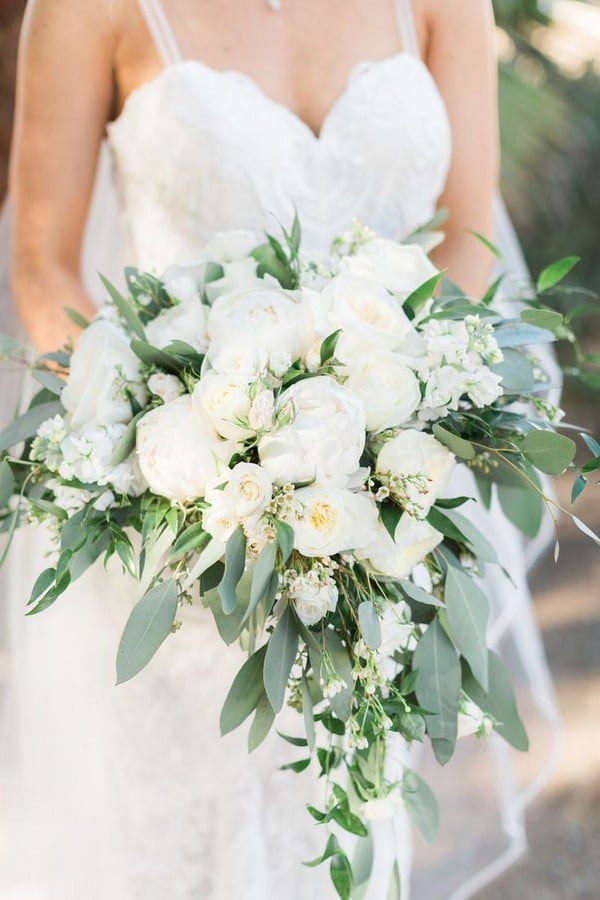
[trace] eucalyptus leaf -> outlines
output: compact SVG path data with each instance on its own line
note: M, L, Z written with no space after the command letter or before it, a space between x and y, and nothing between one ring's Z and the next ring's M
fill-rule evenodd
M429 299L433 296L434 292L442 277L442 273L438 273L432 277L415 289L406 299L403 303L403 309L409 319L413 319L418 313Z
M220 636L227 645L231 645L238 640L242 626L242 621L245 611L244 605L237 605L233 612L226 614L223 612L221 599L216 589L207 586L203 584L203 597L213 615Z
M432 430L436 439L446 446L457 456L463 459L470 460L475 458L475 450L473 446L470 442L463 438L454 434L440 424L434 424Z
M249 731L248 740L248 748L249 752L253 752L264 740L267 736L273 724L275 718L275 714L269 701L267 695L263 692L258 702L253 720Z
M439 831L439 808L435 796L427 784L413 771L405 769L402 779L401 788L403 802L413 824L419 831L426 842L431 843L436 839Z
M294 539L294 533L293 529L288 523L275 519L274 522L277 538L278 545L281 553L281 564L285 566L292 552Z
M32 368L32 377L47 390L54 395L60 396L66 384L65 380L61 378L44 368Z
M587 480L583 475L579 475L575 480L572 487L570 504L574 504L577 499L582 492L585 488L587 484Z
M16 481L10 465L5 459L0 462L0 509L7 509L10 500L14 493L16 488Z
M309 684L304 674L301 679L301 686L302 708L306 735L306 739L309 750L312 754L315 746L315 728L314 721L313 704Z
M235 677L227 696L220 715L220 732L224 735L236 729L256 708L264 692L263 679L262 674L267 645L263 645L252 655L245 662Z
M433 595L407 579L403 579L398 582L404 594L416 601L416 602L437 607L442 607L443 603Z
M476 526L465 516L453 509L446 509L445 514L468 540L480 560L494 564L498 564L498 559L496 551L493 546Z
M521 486L499 483L497 487L497 495L502 510L509 520L521 530L527 537L534 538L538 533L541 525L543 513L543 502L539 493L526 485Z
M488 692L484 691L471 672L467 664L463 661L462 685L465 692L469 698L496 721L495 730L509 743L518 750L524 751L528 750L528 738L518 712L510 675L501 659L493 651L489 651L488 667L489 671L489 685Z
M142 418L146 414L147 410L142 410L130 420L114 448L111 462L113 466L117 466L126 460L134 450L136 445L137 425Z
M489 611L488 599L471 577L459 569L448 567L445 584L446 611L452 637L462 654L467 660L472 671L484 690L488 689L488 655L486 633Z
M503 351L503 361L491 366L492 371L502 378L502 386L504 394L519 394L529 392L534 387L534 370L532 364L523 352L506 347Z
M147 365L155 366L171 374L178 375L181 371L182 367L181 363L170 354L161 349L156 348L145 341L138 339L131 340L131 349L138 358Z
M440 623L437 617L431 623L419 641L413 657L413 666L418 672L415 691L420 706L432 712L427 717L427 730L432 742L434 753L439 763L444 764L450 759L456 743L458 706L460 695L460 666L456 652Z
M113 303L121 316L130 332L134 335L142 340L146 337L143 325L132 305L129 300L125 298L111 282L101 274L100 276L101 280L109 294Z
M329 627L325 632L325 638L328 652L336 673L345 685L339 693L329 699L330 706L335 715L344 722L348 721L351 711L353 679L352 666L348 651L337 634Z
M297 653L299 636L294 617L291 612L290 607L286 606L280 617L268 643L264 664L264 684L267 695L274 711L279 712L282 708L289 677Z
M246 540L242 528L238 527L233 533L227 542L225 553L225 569L223 578L218 587L219 596L221 597L223 612L228 614L233 612L237 604L236 588L244 572L245 564Z
M151 659L172 630L177 608L177 587L173 578L156 585L148 591L132 610L122 635L117 655L117 685L130 679L140 672Z
M564 435L551 431L535 430L525 435L523 449L528 458L537 469L547 474L558 475L564 471L572 461L576 451L576 445L574 441Z
M204 549L212 537L204 529L203 522L199 521L187 527L178 536L173 545L170 556L172 560L180 558L185 555L194 551L198 552Z
M277 550L277 545L275 541L269 541L265 545L257 558L253 569L249 604L243 619L241 623L245 623L250 617L258 605L267 595L271 593L270 589L272 586L272 578L275 573L274 569Z
M555 340L555 336L551 331L544 329L522 322L508 322L495 328L494 333L494 337L498 345L501 349L521 346L532 345L551 342Z
M584 433L579 434L592 454L596 457L600 456L600 443L591 436L591 435Z
M53 400L30 407L25 413L14 420L0 432L0 452L5 451L18 444L34 436L42 423L56 415L64 415L64 409L59 400Z
M559 313L552 310L531 308L522 310L520 317L522 322L533 325L537 327L546 329L556 335L559 331L563 323L563 316Z
M363 639L366 645L371 649L375 650L379 648L381 644L382 638L380 621L372 601L363 601L358 608L359 623Z

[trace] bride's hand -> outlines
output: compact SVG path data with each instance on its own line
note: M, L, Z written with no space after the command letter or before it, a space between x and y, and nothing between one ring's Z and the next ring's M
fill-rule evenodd
M78 330L63 310L69 306L89 319L95 309L84 289L80 275L80 254L99 150L111 106L113 91L112 64L115 40L107 0L87 4L69 0L58 4L52 0L29 0L20 45L15 119L9 184L12 218L11 251L11 281L19 314L36 348L42 352L58 349L70 337L75 338Z

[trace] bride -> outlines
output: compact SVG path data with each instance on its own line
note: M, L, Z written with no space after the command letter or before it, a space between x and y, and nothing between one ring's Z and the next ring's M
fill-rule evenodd
M117 270L123 262L158 271L171 264L190 262L209 235L232 227L274 231L298 210L306 249L322 254L355 217L390 237L406 237L443 206L452 211L433 261L474 297L484 292L491 278L491 255L468 231L500 239L494 218L498 154L493 18L490 4L476 0L276 0L99 0L93 2L30 0L23 31L11 176L13 294L25 328L38 351L54 349L75 333L63 307L93 316L98 271ZM201 610L195 610L140 677L116 690L112 668L116 644L131 606L132 585L118 570L94 569L47 613L26 621L21 612L45 549L44 536L21 534L10 559L11 681L6 700L2 766L8 783L1 818L5 838L0 870L0 897L15 900L275 900L333 896L326 871L302 868L297 862L319 855L322 833L311 825L303 804L320 793L310 773L291 778L277 768L290 760L289 749L276 736L248 757L242 730L218 739L219 708L241 660L241 650L225 649ZM443 780L443 836L416 871L414 896L428 898L469 897L523 850L522 808L541 780L546 742L539 711L554 725L554 707L538 637L532 621L512 644L510 626L516 608L522 623L528 616L525 553L515 532L491 520L501 557L510 562L514 586L499 577L487 585L496 607L494 639L523 676L525 712L535 743L524 788L505 747L461 748ZM390 822L374 822L375 860L369 888L355 895L372 900L387 899L393 861L398 857L407 898L412 844L401 812ZM103 176L96 185L94 213L88 221L99 151L107 137L119 216L110 215L111 186Z

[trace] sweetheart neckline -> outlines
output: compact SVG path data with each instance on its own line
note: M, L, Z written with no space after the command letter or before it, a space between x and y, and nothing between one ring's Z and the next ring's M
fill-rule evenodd
M376 60L360 60L352 66L347 76L342 89L327 110L317 132L297 113L287 105L271 97L252 76L240 70L234 69L217 69L198 59L180 59L165 65L156 75L134 88L128 95L118 116L108 124L106 129L109 137L111 131L123 122L129 110L138 100L144 94L162 81L175 70L194 67L215 77L235 79L252 89L262 102L273 108L282 112L308 135L316 145L322 144L329 122L348 94L351 87L359 75L406 59L413 60L430 79L437 93L441 97L438 87L429 70L422 59L409 51L403 50Z

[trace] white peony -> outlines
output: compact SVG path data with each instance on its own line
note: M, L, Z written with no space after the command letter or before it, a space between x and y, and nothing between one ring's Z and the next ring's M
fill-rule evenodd
M421 484L403 480L402 489L407 503L419 511L421 516L425 516L435 501L447 488L455 463L455 458L451 451L429 434L411 429L400 431L398 435L385 443L379 453L376 464L377 473L395 476L400 480L412 475L425 475L426 481Z
M212 304L221 296L233 291L243 290L262 289L265 282L256 275L257 263L253 258L222 264L223 272L222 277L206 283L205 292L208 301Z
M174 341L182 341L189 344L201 353L205 352L208 346L206 327L207 310L200 300L196 299L183 303L179 303L172 307L161 311L158 316L146 325L146 336L149 343L161 350Z
M367 430L374 432L403 424L409 420L421 402L421 395L419 382L412 370L403 364L394 353L383 353L378 355L362 354L348 367L349 376L344 385L361 399L367 412Z
M300 620L307 626L313 625L320 621L327 613L335 611L337 605L338 593L334 583L329 579L322 580L317 572L311 571L295 579L288 587L288 595Z
M185 389L181 381L177 376L161 372L157 372L150 376L148 380L148 387L150 392L158 397L164 402L168 402L173 400L185 393Z
M404 513L397 525L393 541L384 525L380 522L375 539L365 547L354 552L359 559L366 560L376 572L385 576L399 579L408 577L412 571L443 539L443 535L425 521L417 520Z
M346 486L349 478L359 467L365 441L366 416L363 404L353 393L328 376L319 376L299 381L283 392L279 399L279 409L289 408L294 419L287 425L261 438L258 448L261 463L277 484L308 482L315 480L322 484Z
M167 268L162 275L161 279L167 292L172 299L184 304L188 302L199 302L203 284L205 265L204 261L193 264L185 265L174 265Z
M140 375L140 361L131 350L129 339L123 330L116 324L105 319L98 319L82 332L71 358L69 378L60 398L67 412L66 419L70 427L76 430L90 423L102 424L127 423L132 417L132 410L128 390L142 407L147 402L147 392Z
M320 308L314 315L318 327L329 334L338 329L343 329L336 348L336 356L344 362L351 362L356 353L364 350L365 346L375 348L377 352L394 350L413 329L409 320L403 311L397 299L391 296L385 288L373 281L348 274L342 274L333 278L322 292L318 301ZM325 317L324 327L319 321L319 317Z
M187 502L203 497L207 482L227 469L227 462L236 448L233 444L221 440L209 421L196 410L189 395L185 395L152 410L139 421L137 427L137 456L140 468L152 492L174 501Z
M259 375L267 369L269 357L265 350L248 344L243 338L229 340L218 348L213 347L209 349L207 357L213 370L222 375L249 383L257 379Z
M302 355L307 339L307 318L304 304L281 289L268 287L246 291L234 291L218 298L208 314L208 335L218 350L230 342L239 343L240 338L248 345L270 352L274 348L289 353L293 359Z
M340 263L341 270L381 285L404 300L417 288L437 274L438 270L433 265L421 247L415 244L401 244L388 239L376 237L362 245L355 254L343 258Z
M193 404L200 414L210 422L217 433L231 440L243 440L251 435L251 431L245 426L241 424L239 420L247 420L251 404L247 383L218 373L214 371L208 371L201 379L195 387L192 397Z
M371 542L378 531L378 512L374 500L368 495L337 488L307 487L295 491L295 499L301 506L304 514L293 523L294 533L294 547L303 555L313 557L329 556L363 546Z

